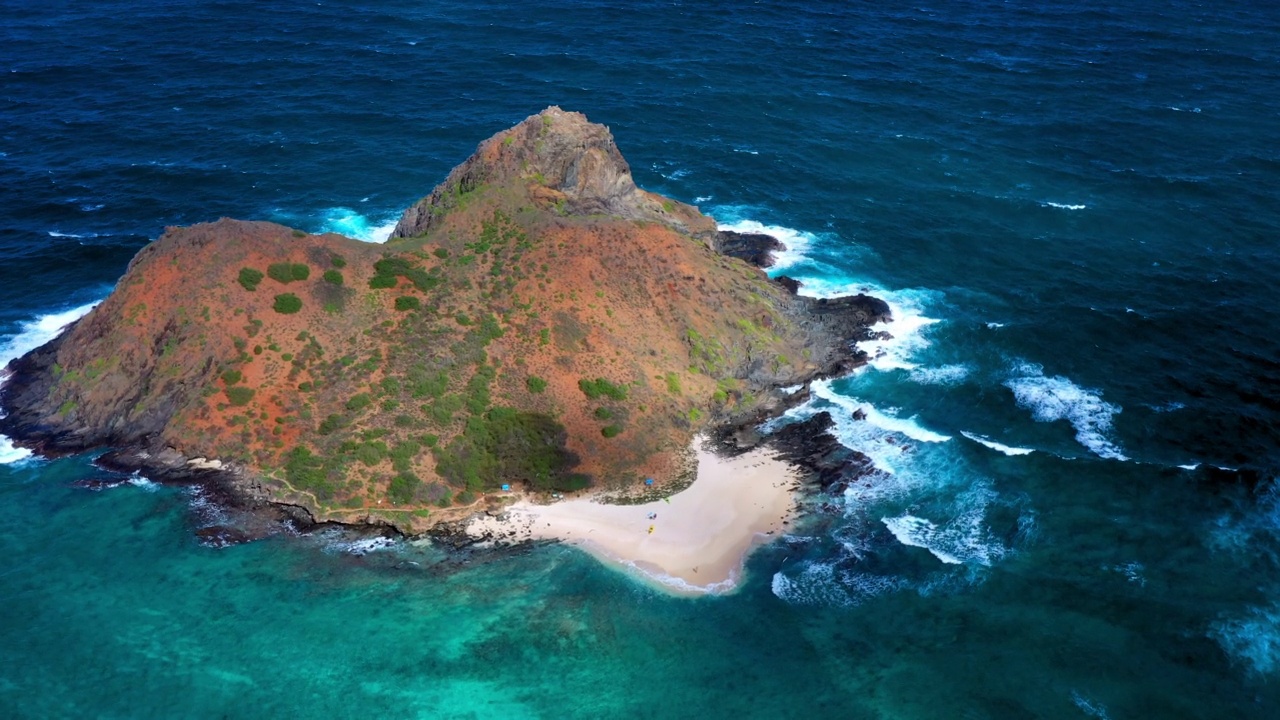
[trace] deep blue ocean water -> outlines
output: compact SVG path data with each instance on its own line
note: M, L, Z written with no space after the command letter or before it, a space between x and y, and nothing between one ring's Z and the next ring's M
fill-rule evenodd
M730 228L770 228L790 246L777 271L801 278L814 295L871 289L892 302L897 320L871 368L814 389L817 399L792 415L832 409L841 441L873 457L883 474L753 557L739 593L695 600L667 597L567 547L545 547L456 568L431 549L405 543L359 556L340 536L279 539L221 549L199 545L193 532L212 510L189 492L136 480L94 493L71 483L99 473L86 457L40 461L0 443L0 712L4 717L420 717L1263 718L1280 716L1280 296L1280 12L1265 2L862 3L448 2L318 3L172 2L0 3L0 356L32 348L108 292L134 253L168 226L236 216L377 239L486 137L553 103L610 125L641 186L696 204Z

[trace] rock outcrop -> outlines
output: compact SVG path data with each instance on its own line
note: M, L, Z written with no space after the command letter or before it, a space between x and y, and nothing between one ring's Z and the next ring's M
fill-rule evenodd
M387 246L371 245L335 235L312 235L275 224L227 220L170 230L136 256L111 296L56 340L14 361L0 397L0 431L46 454L115 446L115 464L171 478L218 478L218 495L252 508L274 507L286 517L393 527L413 533L475 511L503 484L521 484L536 491L624 488L644 477L676 478L686 471L686 448L695 432L763 419L795 400L778 388L846 372L865 360L854 344L890 312L883 302L867 296L814 300L764 274L777 240L719 232L697 209L638 189L608 129L552 107L487 140L430 195L406 211Z

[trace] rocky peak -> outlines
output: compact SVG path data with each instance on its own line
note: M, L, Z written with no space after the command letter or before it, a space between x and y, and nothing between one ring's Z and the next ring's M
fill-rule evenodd
M699 217L694 208L655 197L637 187L608 127L590 121L583 115L553 106L482 142L473 155L455 170L431 194L405 211L391 238L417 237L428 234L465 195L492 186L519 186L535 203L572 215L608 215L635 220L649 220L687 228L688 219Z

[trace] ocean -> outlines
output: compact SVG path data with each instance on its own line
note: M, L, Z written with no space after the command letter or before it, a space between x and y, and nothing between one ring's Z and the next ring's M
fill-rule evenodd
M890 301L895 319L868 368L814 387L814 399L774 423L831 410L839 441L872 457L879 471L752 556L738 593L695 599L668 596L567 546L540 546L459 561L419 542L360 543L335 532L210 548L195 533L219 512L195 492L96 470L88 456L40 460L0 439L0 712L4 717L881 718L1272 718L1280 716L1280 334L1280 7L1259 1L866 3L508 2L24 2L0 0L0 357L32 349L108 294L133 254L168 227L231 216L384 241L402 209L427 193L483 139L554 103L610 126L641 187L695 204L726 228L774 232L787 246L773 272L800 278L808 295L869 291Z

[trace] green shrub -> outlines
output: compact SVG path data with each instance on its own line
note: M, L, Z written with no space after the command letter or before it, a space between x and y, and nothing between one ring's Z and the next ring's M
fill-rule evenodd
M539 377L533 376L526 377L526 385L529 392L537 394L544 392L547 386L547 381Z
M608 420L613 417L613 413L607 408L603 407L599 407L594 411L594 415L597 419L604 420Z
M312 492L318 500L325 501L333 500L335 488L329 477L323 458L313 454L307 447L299 446L288 454L285 469L286 479L295 489Z
M581 391L590 399L596 399L603 396L619 401L626 400L628 395L626 386L617 385L603 378L592 380L580 379L578 384Z
M238 370L233 370L235 369L224 372L221 377L225 384L229 386L234 385L240 382L242 378L242 373Z
M436 248L433 252L436 258L444 259L449 256L449 251L445 248Z
M387 454L387 447L385 443L380 441L361 443L355 450L356 459L365 465L371 467L376 465L386 458Z
M356 412L362 410L367 407L372 403L372 397L367 393L360 393L348 400L345 406L348 411Z
M340 271L331 269L324 272L322 277L325 282L336 285L344 285L344 279L343 275Z
M331 257L331 262L334 267L338 268L342 268L346 266L346 260L341 256L336 254Z
M327 435L339 429L346 427L347 421L345 417L335 414L330 414L322 421L318 427L318 434Z
M419 298L411 296L400 296L395 299L394 307L398 311L405 311L418 310L421 306L421 302Z
M309 276L309 267L304 264L282 263L274 263L268 266L267 276L274 280L283 284L287 284L296 280L306 280Z
M273 309L277 312L283 314L293 314L299 312L302 307L302 301L297 295L290 293L275 295Z
M374 264L375 276L370 281L370 287L377 288L390 288L395 287L397 277L403 277L411 282L419 291L427 292L433 289L441 283L442 279L438 276L426 271L404 258L398 257L385 257Z
M622 432L622 427L617 424L613 424L602 428L601 433L605 438L613 438Z
M666 387L669 393L676 395L682 394L682 389L679 376L673 372L668 372L665 376Z
M248 404L253 398L255 394L254 389L237 385L225 388L224 392L229 401L232 406L243 406Z
M432 375L428 375L420 369L418 373L410 372L411 393L414 398L427 397L440 398L448 388L449 376L444 372L439 372Z
M264 274L257 270L245 267L239 270L238 281L247 291L255 291L258 284L263 280Z
M579 489L587 484L588 478L568 472L578 462L578 458L564 447L565 431L562 425L546 415L522 412L512 408L499 407L468 418L465 430L446 445L436 449L437 473L455 487L475 492L498 487L504 482L527 481L538 490L568 490Z
M421 451L422 446L414 440L407 440L396 444L389 453L393 463L393 467L400 472L405 472L410 470L412 466L412 459Z
M404 472L393 478L388 488L387 495L392 502L399 505L407 504L411 502L422 483L419 477L409 472Z

